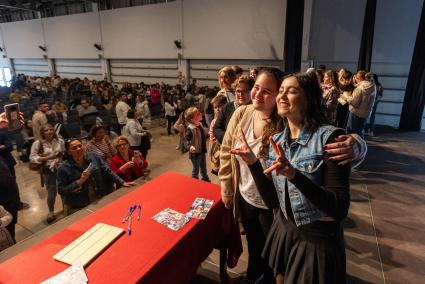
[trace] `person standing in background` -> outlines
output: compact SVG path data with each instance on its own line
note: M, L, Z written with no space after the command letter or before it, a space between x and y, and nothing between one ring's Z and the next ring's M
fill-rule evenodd
M127 112L131 109L129 105L127 103L128 98L126 93L121 93L119 99L119 100L115 107L117 117L119 125L120 125L120 132L121 134L121 129L125 126L127 119Z
M34 113L32 118L33 132L34 136L34 140L39 140L40 138L40 130L42 126L43 126L48 122L45 113L49 110L49 106L46 101L45 103L44 101L40 101L38 108Z

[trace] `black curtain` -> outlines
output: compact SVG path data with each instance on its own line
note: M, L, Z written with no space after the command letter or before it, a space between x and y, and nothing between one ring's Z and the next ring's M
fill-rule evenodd
M285 31L284 54L284 58L285 72L299 72L301 68L301 59L302 45L303 29L304 7L304 0L287 0L286 19Z
M408 78L399 126L400 130L411 131L420 131L425 102L425 2L422 7L421 17L418 29L415 45Z
M361 44L359 53L358 66L358 70L370 71L371 62L373 45L374 30L376 11L377 0L367 0L363 26Z

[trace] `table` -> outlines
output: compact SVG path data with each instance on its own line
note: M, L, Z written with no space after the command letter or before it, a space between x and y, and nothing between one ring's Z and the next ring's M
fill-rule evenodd
M187 283L195 274L198 266L223 239L229 234L230 226L228 219L229 211L221 204L220 188L216 185L187 177L173 172L167 172L97 211L78 221L56 234L8 260L0 265L0 283L39 283L66 269L68 265L54 260L52 256L69 244L97 223L101 222L126 229L128 225L120 222L130 206L136 203L140 203L142 207L141 220L137 221L133 214L132 236L123 235L85 268L90 283ZM201 197L214 200L214 204L205 220L193 219L177 232L173 231L151 219L158 212L168 207L183 213L187 211L196 197Z

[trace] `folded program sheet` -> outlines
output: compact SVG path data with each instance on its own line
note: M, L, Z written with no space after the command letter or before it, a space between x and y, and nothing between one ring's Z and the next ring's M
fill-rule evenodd
M53 256L54 259L71 265L78 264L85 266L89 263L122 234L124 233L124 229L102 223L98 223L69 245Z

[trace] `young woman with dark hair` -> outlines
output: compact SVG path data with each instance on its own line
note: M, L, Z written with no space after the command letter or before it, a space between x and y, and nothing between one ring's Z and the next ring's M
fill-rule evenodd
M260 194L269 209L279 208L267 237L262 255L274 272L278 283L322 283L346 283L345 252L342 221L347 215L350 202L349 187L350 165L339 165L327 154L326 145L335 141L344 131L327 124L327 119L321 108L321 89L316 79L304 74L296 74L286 77L283 81L276 99L278 113L283 125L283 130L274 135L270 140L271 146L266 159L267 170L264 170L244 135L239 135L239 147L231 151L239 156L240 160L247 164Z

